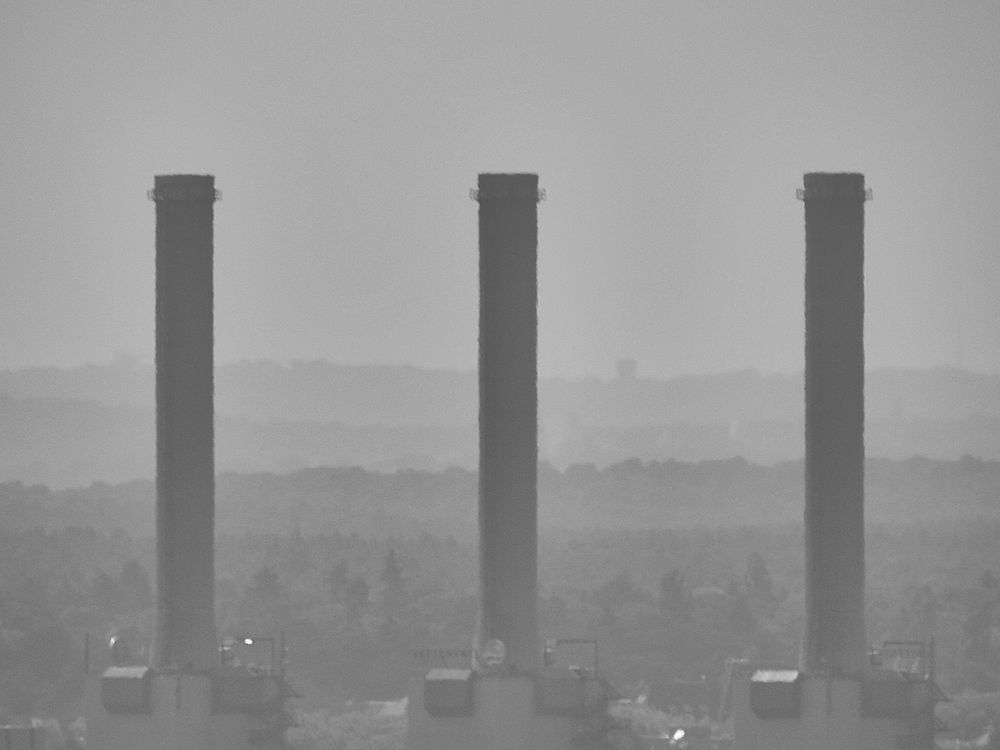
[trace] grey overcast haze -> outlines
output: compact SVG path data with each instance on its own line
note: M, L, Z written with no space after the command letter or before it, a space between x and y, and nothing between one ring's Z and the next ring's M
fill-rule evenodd
M542 376L612 375L617 357L635 357L641 378L749 369L788 373L803 369L803 208L794 195L805 171L862 171L875 197L866 207L866 350L868 367L957 365L991 373L1000 366L1000 2L412 2L58 2L7 0L0 11L0 368L106 362L121 351L151 360L153 348L154 205L145 198L156 173L213 173L224 199L215 206L216 361L309 359L474 370L477 350L477 206L467 195L479 171L536 171L548 195L539 212L539 365Z

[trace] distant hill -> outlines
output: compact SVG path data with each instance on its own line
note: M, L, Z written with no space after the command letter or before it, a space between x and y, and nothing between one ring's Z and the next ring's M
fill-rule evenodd
M348 366L322 362L296 362L286 366L266 361L246 361L215 367L216 410L220 414L260 421L327 421L356 426L384 425L403 426L464 426L476 420L476 374L400 366ZM127 404L152 409L155 399L154 369L129 358L120 358L108 365L88 365L72 369L36 368L0 372L0 393L13 397L37 399L69 399L111 405Z
M351 366L302 361L287 366L268 362L241 362L216 368L217 466L220 471L287 471L310 466L358 465L371 469L476 467L477 447L476 373L387 366ZM604 466L627 459L701 461L742 457L762 465L798 459L803 455L802 375L766 375L751 371L669 379L543 379L540 383L540 457L558 467L589 462ZM154 456L154 375L151 367L123 357L108 365L89 365L73 369L37 368L0 372L0 481L18 479L58 487L152 477ZM900 459L915 455L954 460L964 455L1000 460L1000 376L946 368L922 371L885 369L867 373L866 445L869 456Z
M17 399L0 395L0 481L17 480L60 487L90 484L95 481L119 482L140 478L152 478L155 473L155 410L151 407L139 407L126 404L111 406L88 401L41 399ZM250 471L285 472L311 466L363 466L370 469L390 471L402 468L434 470L454 466L475 467L477 452L475 425L464 428L441 426L350 426L338 423L307 421L291 422L275 421L259 422L219 415L216 419L216 465L219 472Z
M267 361L245 361L216 367L216 410L222 414L254 420L325 421L354 425L464 426L477 420L477 378L474 372L423 369L409 366L343 365L323 361L297 362L285 365ZM604 425L620 427L671 423L718 424L798 420L802 412L803 375L767 374L746 370L732 373L686 376L662 380L635 378L543 378L540 382L540 408L545 421L564 425ZM869 416L879 420L893 418L941 420L959 420L974 415L1000 418L1000 374L976 373L944 366L930 370L878 369L866 374L866 408ZM129 405L152 408L154 400L154 373L151 367L124 356L107 365L88 365L72 369L40 368L0 371L0 394L18 398L90 401L107 405Z

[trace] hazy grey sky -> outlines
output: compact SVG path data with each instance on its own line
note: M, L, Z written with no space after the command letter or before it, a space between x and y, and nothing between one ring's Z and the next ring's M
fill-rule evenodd
M632 355L646 376L738 369L790 371L802 368L803 209L793 196L805 170L864 171L876 197L867 207L867 354L869 366L963 364L974 369L1000 371L1000 2L453 2L54 2L7 0L0 11L0 343L0 367L106 361L118 350L152 356L154 206L144 198L155 173L214 173L224 197L216 212L216 359L261 358L395 363L473 369L476 356L477 211L467 194L479 171L537 171L549 197L540 207L540 364L543 374L611 374L616 357Z

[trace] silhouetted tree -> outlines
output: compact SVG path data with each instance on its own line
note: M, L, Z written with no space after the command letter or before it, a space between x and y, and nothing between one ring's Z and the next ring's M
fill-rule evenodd
M70 635L62 625L55 621L43 627L26 633L18 645L19 650L18 661L40 679L47 681L53 681L74 665L75 645Z
M988 662L991 642L991 628L994 610L996 606L996 597L991 593L987 596L982 598L972 606L971 612L966 617L963 624L963 650L965 658L969 661L981 664Z
M348 615L355 619L359 617L364 609L369 604L370 588L367 582L363 576L356 576L351 578L345 603Z
M257 571L253 576L253 580L247 591L247 595L250 599L263 602L266 601L272 601L281 598L284 592L277 573L275 570L268 566L264 566Z
M980 584L982 588L993 590L997 589L1000 584L997 579L990 569L986 569L982 575Z
M677 568L673 568L660 578L659 585L658 607L660 611L669 621L686 622L691 620L693 612L693 599L688 589L682 572Z
M941 610L941 603L939 597L929 585L924 585L916 594L914 603L910 609L916 613L916 619L913 625L913 638L926 642L933 638L938 629L939 619L939 614Z
M778 598L774 588L773 580L765 558L759 552L755 551L749 555L747 564L746 589L748 597L754 602L764 606L772 606Z
M326 583L331 602L335 604L345 604L350 588L350 580L348 574L348 567L346 561L340 560L331 568L326 577Z
M731 633L741 637L753 635L757 629L758 624L750 606L746 592L736 581L731 581L727 588L726 594L728 599L726 627Z
M123 567L120 576L120 589L126 605L129 609L142 610L152 605L153 599L153 593L146 570L136 559L129 559Z
M623 607L631 602L642 598L643 594L635 586L628 572L624 570L605 582L594 594L596 603L602 608L602 622L606 625L613 624Z
M383 616L390 618L397 617L405 606L407 596L405 582L403 577L402 568L397 558L394 550L390 548L383 561L383 566L380 576L380 580L382 587L381 609Z
M118 611L120 602L120 592L118 584L110 574L105 571L100 571L92 580L90 586L90 597L93 604L101 610L107 612Z

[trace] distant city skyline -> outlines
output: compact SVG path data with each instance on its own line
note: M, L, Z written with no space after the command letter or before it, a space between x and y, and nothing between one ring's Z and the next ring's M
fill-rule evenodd
M795 373L803 368L803 209L793 196L807 170L861 171L875 196L866 209L866 368L956 365L978 372L1000 372L1000 210L1000 145L993 128L1000 117L1000 4L851 2L812 7L789 1L715 6L692 2L583 5L552 1L509 7L434 2L390 7L309 2L250 6L234 1L115 6L21 1L5 5L0 26L0 167L0 253L0 369L109 362L117 351L152 358L154 206L144 196L156 173L214 173L224 199L216 205L216 362L318 360L347 364L404 364L433 369L476 369L476 204L467 198L479 171L532 171L548 193L539 210L539 368L542 377L614 377L618 358L635 358L641 379L736 371Z

